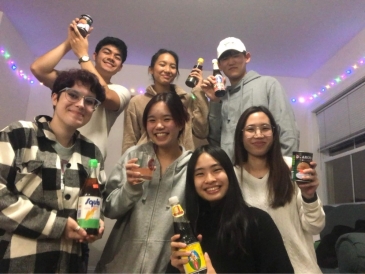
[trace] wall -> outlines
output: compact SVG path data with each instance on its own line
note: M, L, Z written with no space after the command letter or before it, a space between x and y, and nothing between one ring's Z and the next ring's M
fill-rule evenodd
M334 98L347 88L365 76L365 65L362 65L343 81L324 92L319 99L314 100L311 104L308 104L308 108L306 115L307 124L303 124L303 128L307 130L306 136L304 137L308 145L308 151L312 151L314 154L314 159L317 159L318 165L316 169L320 177L321 186L319 189L318 193L324 204L327 204L327 183L325 175L324 164L322 160L322 155L318 152L319 144L319 134L317 121L314 111L324 105L325 103ZM365 38L365 29L361 31L331 58L319 69L311 76L307 80L311 91L319 91L325 85L331 81L336 77L343 74L348 69L359 60L365 56L364 44Z
M30 90L30 84L15 74L9 67L8 61L11 60L15 61L17 66L22 69L28 75L30 74L29 65L34 57L25 43L22 38L12 25L4 13L0 12L0 49L5 49L10 54L10 58L6 60L4 56L0 56L0 85L1 89L0 94L0 127L1 129L12 122L21 119L25 120Z
M4 59L0 55L0 83L1 87L0 98L0 129L11 122L20 119L31 120L35 115L42 114L52 115L53 110L50 101L50 90L38 84L32 85L20 79L9 68ZM317 91L335 75L342 73L350 62L362 56L363 42L365 38L365 30L363 30L316 72L307 79L284 77L276 77L284 87L287 92L288 98L295 97L308 91ZM318 128L313 110L338 94L345 88L365 75L365 65L348 79L332 89L315 102L302 104L298 103L292 104L299 128L301 129L300 150L314 152L314 157L318 163L317 170L321 178L322 184L318 190L319 195L326 205L326 190L320 157L317 152L318 146ZM20 66L29 72L29 67L34 58L24 42L4 14L0 12L0 45L11 50L12 57L18 62ZM114 83L121 84L128 88L143 89L152 83L147 73L148 59L145 66L124 65L122 71L112 78ZM120 157L123 125L123 113L117 120L110 133L108 145L108 156L106 162L106 171L108 175L113 166ZM106 219L106 231L102 239L91 245L90 268L92 269L99 258L112 227L114 221ZM76 56L74 60L62 60L57 68L64 69L78 67ZM185 88L184 81L191 69L180 70L180 76L175 83ZM203 72L205 76L209 75L211 70Z

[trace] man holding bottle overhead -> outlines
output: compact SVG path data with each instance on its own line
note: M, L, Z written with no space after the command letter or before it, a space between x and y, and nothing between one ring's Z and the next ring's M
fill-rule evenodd
M88 54L88 35L84 38L80 33L77 27L79 20L77 17L68 27L68 37L59 45L42 56L36 59L31 66L31 70L35 77L47 87L52 88L54 82L59 72L54 68L71 49L77 57L80 67L94 73L98 78L101 85L105 88L106 98L104 102L98 108L95 112L90 122L85 126L80 128L80 132L95 143L99 148L103 154L105 160L107 153L107 139L112 126L117 118L122 112L130 101L130 92L123 86L111 83L111 78L122 69L124 63L127 57L127 45L121 40L114 37L106 37L97 44L93 57L95 65L91 62L91 59Z
M292 109L282 86L275 78L268 76L262 76L254 71L246 71L246 65L250 62L251 54L247 51L245 46L239 38L229 37L220 42L217 49L218 65L220 69L230 81L231 85L226 88L226 94L222 97L216 97L214 93L215 77L212 75L203 81L202 88L210 99L209 122L209 130L208 141L212 144L221 146L227 153L232 160L234 155L233 151L234 141L234 134L238 120L242 113L249 107L262 105L268 108L272 113L278 125L280 125L280 143L283 156L292 156L292 152L298 150L299 146L299 132Z

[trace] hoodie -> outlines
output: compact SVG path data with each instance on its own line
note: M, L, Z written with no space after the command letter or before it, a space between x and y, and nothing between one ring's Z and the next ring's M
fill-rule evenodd
M187 93L180 86L173 85L184 106L186 107L190 117L189 121L186 123L184 132L180 137L180 143L186 150L193 150L206 142L205 138L208 136L208 125L207 120L209 108L207 99L203 91L197 87L192 90L191 94ZM144 109L153 96L157 95L157 93L154 89L152 84L146 89L146 93L142 95L137 95L132 98L125 112L124 127L122 149L122 153L132 146L142 144L148 142L148 137L142 121Z
M280 127L280 139L281 149L283 156L292 156L292 152L299 149L299 130L294 115L293 111L290 105L285 92L282 86L275 78L268 76L262 76L254 71L249 71L236 86L227 87L227 94L222 98L220 103L214 102L210 102L210 108L208 117L209 123L209 130L208 141L212 144L220 145L227 153L232 161L234 156L234 136L237 123L243 112L251 106L264 106L269 109L273 115L276 122Z
M178 196L183 205L185 200L185 185L187 165L192 152L182 148L182 155L178 158L168 167L163 175L160 174L160 164L155 154L152 142L141 145L132 147L122 156L113 170L105 187L104 215L117 221L110 235L96 269L97 272L144 273L159 273L164 272L169 262L171 250L170 245L170 238L174 235L173 228L173 220L168 200L172 196ZM130 151L144 151L154 156L156 168L151 181L146 181L140 184L132 186L126 180L126 171L123 166L129 158Z

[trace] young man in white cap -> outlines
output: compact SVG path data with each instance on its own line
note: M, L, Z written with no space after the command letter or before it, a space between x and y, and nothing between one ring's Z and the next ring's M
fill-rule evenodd
M299 131L295 119L293 111L287 99L286 94L283 88L275 78L268 76L262 76L255 72L246 70L246 64L250 61L251 56L244 45L241 40L233 37L228 37L220 42L217 49L218 65L220 69L230 81L231 85L226 88L226 94L219 98L215 96L213 87L216 82L214 76L210 76L203 81L202 88L210 99L210 109L208 118L209 122L209 130L208 141L212 144L220 145L225 150L232 160L234 155L234 134L238 120L243 112L249 107L262 105L268 108L272 113L278 125L280 125L280 140L283 156L292 156L292 152L298 150L299 146Z

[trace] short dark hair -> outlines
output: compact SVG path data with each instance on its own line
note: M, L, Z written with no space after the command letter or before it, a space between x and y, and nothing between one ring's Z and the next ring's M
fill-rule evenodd
M217 161L222 167L227 176L229 185L225 197L218 203L221 210L218 234L218 249L223 253L231 254L240 251L245 252L245 242L248 231L247 232L248 223L254 219L250 212L248 206L245 202L231 161L225 151L221 147L210 145L205 145L196 149L188 162L187 171L185 192L186 208L187 216L191 223L195 235L200 233L197 226L199 217L204 214L204 209L207 205L207 201L203 200L197 193L195 187L195 172L196 164L199 158L203 153L207 153ZM203 239L204 242L204 234Z
M127 57L127 47L125 43L120 39L115 37L110 37L108 36L99 41L95 49L95 53L98 54L100 50L103 46L109 45L113 45L114 46L120 51L122 59L122 64L126 61Z
M61 90L67 87L72 87L78 82L85 86L89 87L90 91L95 94L97 99L102 103L105 99L105 89L101 85L96 75L86 70L82 69L72 69L65 71L60 71L53 85L52 90L52 94L54 93L58 94L58 98L59 98Z
M271 112L265 106L252 106L243 112L237 123L234 139L234 165L242 168L243 163L248 161L248 152L244 146L243 141L243 130L250 115L258 112L262 112L269 118L271 126L273 127L273 142L267 153L267 161L270 171L268 183L270 206L273 208L277 208L285 205L285 204L290 202L294 194L294 186L290 179L291 173L283 158L281 151L281 147L279 138L280 134L280 130Z
M149 101L144 110L143 115L143 125L146 130L147 126L148 115L152 106L159 102L164 102L167 106L169 110L176 125L182 127L182 131L181 129L178 136L179 138L183 132L185 128L185 124L189 121L189 115L179 96L175 93L170 92L161 93L156 95Z
M177 54L174 51L165 49L160 49L152 56L151 61L149 68L153 68L156 62L160 55L165 54L170 54L175 60L176 65L177 75L179 75L179 58Z

